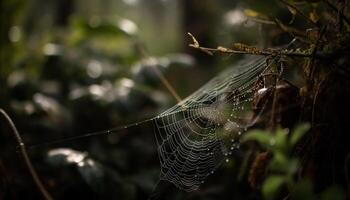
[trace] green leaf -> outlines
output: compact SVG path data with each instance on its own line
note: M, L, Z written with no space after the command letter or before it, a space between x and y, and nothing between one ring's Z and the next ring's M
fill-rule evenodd
M241 141L243 142L250 141L257 141L259 144L267 149L271 149L269 148L275 144L274 139L272 135L269 132L260 130L253 130L247 133L243 136Z
M321 194L321 200L330 200L328 199L337 200L345 200L346 198L344 191L340 188L336 186L333 186L327 189L323 192Z
M272 170L276 172L279 172L286 173L289 167L288 159L283 153L279 152L275 152L271 161L270 160L269 168Z
M306 200L311 199L316 199L314 198L313 198L312 185L310 181L306 179L299 181L292 190L291 195L291 200L297 200L304 199Z
M278 176L274 175L276 176L269 176L265 181L263 184L262 188L262 192L264 197L264 199L268 200L272 200L276 199L277 196L280 190L280 189L284 183L285 182L285 178L282 176Z
M241 163L238 174L237 179L239 182L242 181L244 176L249 168L248 166L251 155L252 157L253 152L254 151L250 150L245 154L245 157L244 157L242 162Z
M306 123L304 124L298 125L292 132L292 134L290 140L290 145L293 146L299 141L310 128L310 124Z
M276 147L275 151L279 151L283 153L287 153L289 149L288 143L287 140L287 133L284 129L278 128L275 136L275 140L276 144L275 142Z
M291 177L293 177L297 171L300 165L299 160L296 158L290 158L288 162L288 175Z

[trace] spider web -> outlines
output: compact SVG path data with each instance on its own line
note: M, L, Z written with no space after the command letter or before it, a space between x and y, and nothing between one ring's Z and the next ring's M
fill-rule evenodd
M106 130L89 133L68 138L54 140L39 144L30 145L29 148L33 148L37 146L63 142L82 138L92 136L115 132L143 124L149 122L153 122L155 126L157 147L161 167L160 180L168 181L172 183L177 187L188 192L198 189L205 179L215 171L223 161L229 162L228 156L236 149L239 148L239 136L251 126L252 126L258 117L253 118L250 106L256 87L254 87L263 73L268 68L265 57L259 56L256 58L249 57L224 71L210 81L195 92L174 106L155 117L139 122Z
M249 103L252 99L254 91L253 87L262 73L266 68L266 62L264 56L252 59L246 59L221 73L191 95L174 106L157 116L154 122L156 129L156 138L161 169L160 176L160 180L169 181L182 190L189 191L197 190L207 177L212 174L223 161L229 162L228 157L239 145L237 138L252 124L252 117Z

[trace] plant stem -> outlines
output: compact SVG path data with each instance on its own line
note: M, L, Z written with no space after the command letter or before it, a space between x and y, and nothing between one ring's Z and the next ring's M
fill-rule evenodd
M237 50L229 49L227 48L224 50L216 48L201 47L197 47L191 44L189 46L203 51L206 52L217 52L221 53L238 54L244 54L257 55L272 56L277 54L282 55L294 57L309 57L312 55L309 53L293 51L280 51L276 52L272 51L262 50L258 52L241 51Z
M292 8L304 18L311 24L317 27L318 27L317 23L316 23L313 21L306 15L301 11L300 12L299 8L294 5L290 3L285 0L280 0L281 2L288 6Z
M0 112L5 118L10 126L12 130L12 132L16 139L19 146L20 152L28 169L29 170L32 177L39 190L42 194L46 200L53 200L53 199L40 180L32 164L27 152L26 147L14 123L9 116L4 110L0 108Z
M350 25L350 21L344 14L344 13L338 10L337 7L327 0L323 0L324 3L326 4L337 13L338 13L347 24L349 27Z

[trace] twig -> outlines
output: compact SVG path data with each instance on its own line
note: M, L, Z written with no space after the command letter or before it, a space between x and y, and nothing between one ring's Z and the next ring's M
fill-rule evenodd
M272 25L276 25L276 23L274 21L262 19L253 17L247 17L247 20L251 20L251 21L263 24Z
M277 26L283 31L287 33L293 37L293 38L297 38L301 41L305 43L309 43L308 40L304 39L306 36L305 32L297 29L293 27L286 25L281 21L279 19L275 18L274 20Z
M281 61L280 59L280 63L281 67L280 71L276 77L275 75L275 82L273 94L272 109L272 114L270 120L271 120L270 123L272 130L275 130L276 128L276 107L278 95L278 92L277 87L279 83L283 73L284 69L284 61Z
M332 4L332 3L327 0L323 0L324 4L325 3L332 9L339 14L342 18L347 24L349 27L350 25L350 21L344 14L344 13L338 10L335 5Z
M299 8L292 4L291 4L285 0L280 0L281 2L288 6L292 8L299 14L303 17L310 23L316 26L317 27L318 25L314 22L307 16L301 11L300 10Z
M257 55L270 56L274 56L278 55L296 57L310 57L311 55L312 54L307 51L295 50L284 50L276 49L260 50L246 51L236 50L220 46L216 48L203 47L201 46L200 45L196 39L192 34L188 33L192 38L193 42L193 44L189 44L189 46L193 48L198 49L211 55L214 53L218 53L239 54ZM317 53L315 53L316 58L317 57Z
M152 67L151 67L161 81L162 83L168 90L171 94L177 101L177 102L181 102L181 98L176 91L172 85L165 77L162 73L157 67L152 65Z
M314 67L313 65L316 53L321 40L322 40L322 38L327 28L326 26L322 28L319 35L311 54L311 58L308 64L310 65L310 70L308 78L309 82L312 80L314 72Z
M317 86L315 95L313 97L313 101L311 115L311 127L314 127L315 116L315 112L316 106L315 106L317 102L320 89L321 85L323 81L321 81Z
M26 147L14 123L9 116L4 110L0 108L0 112L5 118L10 126L12 130L12 132L16 139L19 146L20 152L23 157L24 161L26 165L29 170L32 177L39 190L42 194L46 200L53 200L53 199L40 180L32 164L27 152Z
M176 91L172 85L166 78L163 74L158 68L156 65L151 65L151 70L153 70L158 78L159 78L161 82L175 99L176 99L177 102L179 102L182 100L181 98ZM140 44L136 47L138 47L138 50L141 56L141 57L145 59L150 58L150 56L148 56L148 54L146 50L143 46L143 45Z

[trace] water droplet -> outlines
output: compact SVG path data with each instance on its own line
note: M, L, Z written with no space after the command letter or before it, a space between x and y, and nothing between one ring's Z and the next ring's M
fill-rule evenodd
M242 134L240 130L238 133L238 135L241 135Z
M230 149L230 150L234 150L234 149L233 145Z
M226 159L225 162L228 163L229 161L229 159Z

